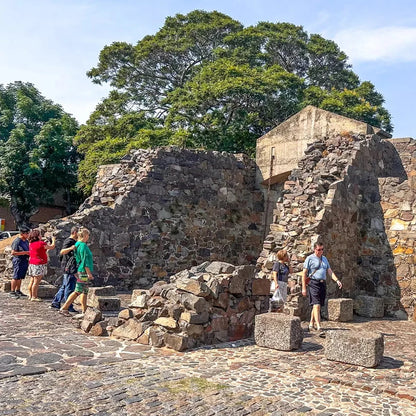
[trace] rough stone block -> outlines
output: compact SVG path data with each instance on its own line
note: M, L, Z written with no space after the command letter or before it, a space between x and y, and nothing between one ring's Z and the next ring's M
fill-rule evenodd
M147 300L148 300L150 296L148 292L148 291L140 289L136 290L133 290L131 298L131 302L130 305L131 307L146 308L147 306Z
M169 329L175 329L177 328L177 324L176 320L170 317L160 317L154 321L155 326L156 325L159 325Z
M44 299L53 299L57 291L56 287L43 280L40 283L38 290L38 297ZM22 282L21 290L25 295L29 295L28 288L29 283L31 279L27 276Z
M252 295L257 296L268 295L270 294L270 290L271 282L269 279L265 278L261 279L254 279L252 282Z
M187 278L189 279L178 279L175 283L177 288L182 290L193 294L200 297L208 297L211 293L211 291L206 284L195 279L191 279Z
M376 367L380 362L382 358L384 350L384 339L382 333L373 333L366 331L333 330L327 332L326 338L325 357L329 360L342 362L367 367Z
M102 314L100 310L93 308L87 308L86 312L85 312L83 320L89 322L93 325L102 320Z
M187 349L188 347L188 337L183 335L166 333L164 336L164 340L166 347L173 349L177 351L183 351Z
M10 292L11 290L11 281L9 280L4 281L0 282L0 291L6 292Z
M118 297L112 296L96 296L92 299L93 301L88 305L94 308L96 308L102 311L116 311L120 309L121 301Z
M123 320L127 320L133 317L133 311L131 309L127 308L121 310L118 315L118 318Z
M352 299L344 298L340 298L336 299L328 299L328 321L348 322L353 320L353 303L354 303Z
M80 327L84 332L88 333L92 327L93 326L92 322L86 321L88 320L83 319L81 323Z
M209 318L209 313L206 311L200 314L194 312L188 311L186 311L181 314L180 319L181 319L191 324L202 324L208 322Z
M287 351L300 348L303 338L303 331L301 327L301 322L299 318L276 313L266 313L255 316L255 332L254 330L255 341L257 345L264 347Z
M229 263L223 262L215 261L205 268L206 272L214 274L226 274L231 273L235 270L235 266Z
M90 335L97 336L104 336L108 335L107 328L106 330L108 322L106 321L100 321L93 325L89 332Z
M102 287L93 287L89 288L88 297L88 298L96 296L116 296L116 291L114 286L104 286Z
M159 327L153 327L149 328L149 343L151 346L158 347L163 347L165 342L164 337L166 333L166 330L163 330Z
M362 316L372 318L380 318L384 316L384 303L382 298L360 295L354 301L354 310L356 314Z
M120 326L114 329L112 335L118 337L131 340L135 340L152 324L148 322L140 322L133 318L134 319L130 319Z

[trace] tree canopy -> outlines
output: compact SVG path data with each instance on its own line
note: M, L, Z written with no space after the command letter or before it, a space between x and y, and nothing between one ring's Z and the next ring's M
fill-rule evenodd
M40 204L51 201L54 193L62 188L69 194L76 184L77 180L76 176L78 159L73 140L78 128L76 120L68 114L58 105L43 97L37 89L30 83L15 82L6 86L0 84L0 193L10 198L11 211L17 225L29 225L30 217L37 211Z
M87 73L93 82L110 84L112 90L77 134L76 141L85 158L80 165L80 183L86 192L91 188L98 165L103 162L112 163L133 147L150 147L174 143L182 146L249 153L253 154L257 138L309 104L369 123L388 131L392 130L389 113L383 106L383 99L370 82L361 82L348 63L346 54L332 41L315 34L309 35L302 27L287 23L262 22L246 28L239 22L221 13L196 10L185 15L180 14L167 18L163 27L154 35L146 36L135 45L123 42L116 42L102 49L97 66Z

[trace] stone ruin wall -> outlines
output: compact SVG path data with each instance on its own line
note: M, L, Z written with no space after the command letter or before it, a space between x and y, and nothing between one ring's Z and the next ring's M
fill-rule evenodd
M406 174L404 177L389 177L379 178L379 186L381 197L381 206L383 211L385 227L391 252L393 253L393 259L397 282L400 290L401 304L408 311L413 311L414 320L416 320L416 250L416 140L409 138L403 139L393 139L389 140L399 154ZM383 295L382 288L379 288L379 294Z
M284 192L283 201L277 203L269 233L263 245L263 250L258 260L258 265L261 269L260 276L269 275L271 267L270 254L283 247L288 248L296 271L301 271L304 258L311 252L311 246L318 238L325 243L325 254L329 259L336 274L343 280L343 291L338 290L334 282L329 282L328 290L330 297L355 297L361 294L383 297L386 307L386 313L401 316L399 311L404 309L403 296L397 278L397 261L389 244L383 213L382 197L379 185L386 178L390 178L390 182L403 182L407 176L394 145L376 135L353 135L346 133L315 141L308 146L303 158L284 184Z
M71 217L49 222L48 227L56 232L57 240L61 241L68 236L71 226L75 224L85 226L91 230L90 246L94 256L96 285L112 284L121 290L150 287L155 281L163 280L180 271L207 261L225 261L238 265L254 263L259 254L263 238L263 193L256 188L256 164L246 156L204 151L194 151L169 147L150 150L137 150L124 157L120 164L104 166L100 170L92 194ZM49 278L52 282L60 272L57 252L51 252Z

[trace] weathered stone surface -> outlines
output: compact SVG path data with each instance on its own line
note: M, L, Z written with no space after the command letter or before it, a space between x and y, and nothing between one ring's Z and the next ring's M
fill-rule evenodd
M144 308L148 305L146 303L150 296L148 291L139 289L137 290L133 290L131 300L131 302L129 306L132 307Z
M209 296L211 292L206 284L195 279L178 279L175 283L177 288L182 290L193 294L200 297L205 297Z
M223 262L215 261L211 263L205 268L206 272L214 274L226 274L233 273L235 269L235 266L229 263Z
M92 327L93 325L93 323L87 320L83 319L80 325L80 327L84 332L88 333Z
M149 328L149 343L151 346L158 347L162 347L165 345L165 341L164 337L167 331L162 329L159 327L153 327Z
M254 279L252 282L252 294L256 296L259 295L268 295L270 294L270 290L271 282L269 279L265 278L261 279Z
M184 293L180 295L181 302L186 308L194 311L198 313L201 313L209 310L209 304L204 298L196 296L190 293Z
M107 321L100 321L93 325L89 332L90 335L97 336L104 336L108 335L107 329L108 323Z
M100 310L94 308L88 307L84 315L83 320L92 323L92 325L94 325L98 322L102 320L102 314Z
M108 296L113 297L111 296L116 296L116 290L114 286L108 285L109 286L95 287L90 287L89 290L88 294L88 298L92 298L95 296Z
M327 332L325 348L325 357L329 360L337 361L367 367L376 367L380 362L383 356L384 348L384 338L382 334L378 333L372 333L359 331L339 330L332 330Z
M10 292L11 290L11 281L9 280L4 280L0 282L0 291L6 292Z
M341 298L335 299L328 299L328 321L348 322L353 320L353 309L354 303L353 299Z
M47 281L43 280L40 283L38 290L38 297L42 298L43 299L52 299L55 295L57 291L57 288L53 285L49 284ZM21 285L21 290L25 295L29 294L28 290L28 286L30 282L30 278L24 278Z
M131 340L136 340L144 331L146 329L151 325L149 322L140 322L133 318L134 319L130 319L121 325L114 329L112 335L118 337Z
M256 344L260 346L270 348L286 351L300 348L303 338L303 332L300 319L297 317L293 317L278 313L267 313L255 316L255 324L254 335Z
M169 318L165 317L160 317L154 321L154 325L159 325L166 328L171 329L175 329L177 328L177 324L176 320L170 317Z
M90 303L90 306L98 309L102 311L118 311L120 308L121 302L120 298L116 297L117 296L112 297L106 296L95 296Z
M180 315L180 319L185 321L191 324L202 324L208 322L209 318L209 314L207 310L201 313L200 314L195 312L189 311L185 311Z
M354 301L354 310L356 314L361 316L373 318L380 318L384 316L384 303L382 298L380 298L369 296L359 295Z
M134 315L132 310L127 308L126 308L122 310L121 310L118 315L118 318L123 320L127 320L128 319L133 318Z
M183 335L177 334L166 333L164 337L164 340L166 347L173 349L177 351L182 351L188 348L188 337Z

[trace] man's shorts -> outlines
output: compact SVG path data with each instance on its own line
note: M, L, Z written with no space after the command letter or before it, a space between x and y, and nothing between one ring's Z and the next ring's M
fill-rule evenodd
M312 279L311 280L308 286L309 304L312 305L319 305L324 306L325 302L326 292L326 282L324 281L320 281Z
M87 294L89 290L88 288L88 284L89 280L87 274L79 272L77 279L77 281L75 287L75 292L83 294Z
M16 261L13 257L12 261L13 265L13 277L11 277L15 280L20 280L25 278L28 268L29 264L28 261L20 261L16 259Z

